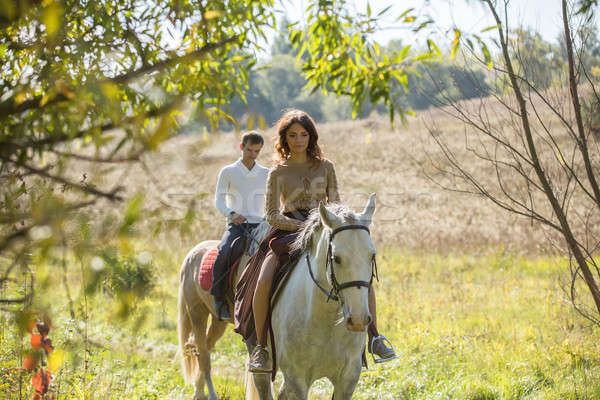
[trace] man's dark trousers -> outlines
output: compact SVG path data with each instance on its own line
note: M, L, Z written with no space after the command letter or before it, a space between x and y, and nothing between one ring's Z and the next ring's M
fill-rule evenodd
M248 232L256 227L259 224L253 224L245 223L238 225L232 223L228 223L227 229L224 234L218 247L219 251L213 267L213 281L210 291L212 295L218 298L224 298L226 294L227 275L231 266L230 263L234 261L230 259L232 251L231 246L234 240L244 234L244 230Z

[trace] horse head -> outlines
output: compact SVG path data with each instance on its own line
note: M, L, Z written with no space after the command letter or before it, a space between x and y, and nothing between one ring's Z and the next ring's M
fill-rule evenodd
M375 193L369 197L364 211L353 218L342 218L329 210L321 203L319 207L319 213L322 226L328 228L329 235L325 234L323 240L327 241L327 250L326 275L333 294L338 298L341 303L345 322L348 330L356 332L364 332L372 319L369 309L369 289L374 273L373 266L375 254L375 247L370 237L368 228L371 222L375 209Z

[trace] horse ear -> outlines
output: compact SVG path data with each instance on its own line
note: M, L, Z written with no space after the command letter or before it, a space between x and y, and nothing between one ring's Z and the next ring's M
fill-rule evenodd
M333 229L338 226L341 225L342 221L334 214L329 211L325 206L323 202L319 202L319 211L321 220L323 224L331 229Z
M359 221L367 226L371 224L373 216L375 211L376 205L376 195L377 194L373 193L370 195L364 210L363 211L359 216Z

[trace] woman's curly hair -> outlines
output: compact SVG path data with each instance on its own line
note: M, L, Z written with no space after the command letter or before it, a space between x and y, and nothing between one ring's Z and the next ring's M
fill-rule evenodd
M295 109L291 109L284 112L284 113L276 125L277 136L275 146L275 161L280 164L290 156L290 149L286 139L286 132L291 125L298 122L309 134L309 143L307 149L307 154L310 160L322 160L324 156L318 144L318 135L315 124L311 117L306 112Z

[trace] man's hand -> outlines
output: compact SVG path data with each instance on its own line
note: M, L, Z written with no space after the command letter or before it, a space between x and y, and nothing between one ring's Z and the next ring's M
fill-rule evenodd
M235 213L234 213L230 215L230 220L233 224L238 225L239 225L245 222L246 220L246 218L239 214Z

